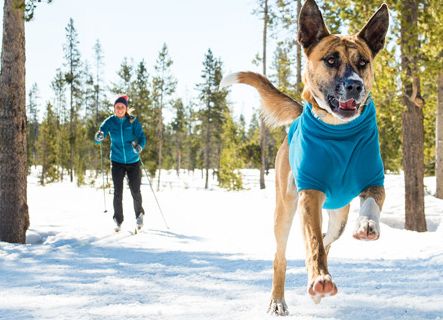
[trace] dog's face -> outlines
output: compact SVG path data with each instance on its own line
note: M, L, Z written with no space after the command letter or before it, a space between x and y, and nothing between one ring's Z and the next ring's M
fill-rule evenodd
M371 89L373 81L372 62L374 57L383 46L389 22L387 6L383 4L358 34L349 36L337 35L331 35L325 25L320 11L314 0L306 0L300 13L298 40L303 47L307 58L307 63L304 75L305 88L302 96L311 103L315 102L322 110L343 121L347 122L359 116Z
M372 61L371 54L365 45L361 40L351 37L334 36L330 35L322 40L311 54L307 64L304 80L307 87L317 103L320 107L338 118L345 120L351 120L358 116L372 86L373 81L371 63Z

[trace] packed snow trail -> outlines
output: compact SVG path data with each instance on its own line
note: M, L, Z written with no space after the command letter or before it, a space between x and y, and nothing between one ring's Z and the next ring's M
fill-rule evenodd
M103 190L86 187L78 188L68 183L50 185L41 187L31 181L28 189L32 229L28 233L28 245L0 244L0 319L269 319L275 319L266 314L271 291L274 238L272 233L274 193L273 189L227 192L216 188L206 191L192 185L188 188L169 188L167 184L157 195L170 225L170 230L166 230L145 185L143 195L147 210L143 231L134 235L135 222L129 190L124 191L125 219L120 233L113 233L112 213L104 214L100 207L103 203ZM381 237L376 243L353 240L351 232L357 215L358 201L352 204L350 218L344 235L331 247L329 269L338 287L337 296L324 299L316 306L306 294L306 276L303 245L297 216L294 222L288 248L288 261L285 297L292 319L443 319L443 228L441 222L443 202L427 194L426 207L431 232L419 233L402 230L402 176L387 176L387 198L382 216ZM113 195L107 194L109 204Z

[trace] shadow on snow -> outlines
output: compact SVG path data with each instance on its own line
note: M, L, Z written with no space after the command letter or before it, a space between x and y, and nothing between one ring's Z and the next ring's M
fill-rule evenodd
M251 306L251 301L265 312L272 284L272 260L250 260L237 255L214 252L184 251L166 251L140 248L120 247L118 241L105 247L94 245L100 238L88 243L85 239L63 239L54 243L32 246L0 245L0 291L7 295L12 289L23 295L23 299L40 297L43 302L46 296L69 297L69 302L60 303L66 308L78 308L99 314L99 309L117 303L126 304L135 303L140 305L165 304L165 295L170 303L187 304L182 299L221 301L228 310L238 307L239 303L246 305L239 313L246 315ZM324 299L320 305L314 305L306 295L306 276L304 261L298 260L288 261L286 282L286 299L292 316L300 318L318 317L336 319L436 319L443 314L443 305L437 301L443 301L443 277L442 254L426 259L406 260L346 261L331 259L329 269L339 289L337 297ZM0 316L17 319L32 319L36 306L24 304L21 308L8 308L0 311ZM200 238L157 230L149 230L149 232L164 237L173 237L185 241L199 241ZM257 300L257 293L266 299Z

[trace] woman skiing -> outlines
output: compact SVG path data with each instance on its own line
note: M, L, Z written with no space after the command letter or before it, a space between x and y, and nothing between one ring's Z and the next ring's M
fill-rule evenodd
M114 214L113 218L116 224L115 232L120 231L122 222L124 221L122 201L123 185L124 176L127 174L130 189L133 200L137 226L138 230L142 228L143 224L144 210L142 206L142 198L140 190L141 181L140 154L146 143L146 138L142 126L135 116L130 115L131 110L128 107L128 96L121 96L114 101L114 114L104 120L95 136L95 140L97 144L101 143L106 137L109 134L111 140L110 157L112 165L112 176L114 188L114 198L113 200Z

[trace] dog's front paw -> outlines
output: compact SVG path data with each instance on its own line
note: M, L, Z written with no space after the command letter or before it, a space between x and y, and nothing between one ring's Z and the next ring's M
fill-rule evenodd
M289 313L287 305L284 299L271 299L271 301L268 309L268 313L272 315L279 316L285 316L289 315Z
M365 216L360 216L357 220L357 224L355 229L353 233L353 237L356 239L361 240L365 240L369 241L378 239L380 235L380 229L379 222L371 219L367 219L369 218Z
M321 275L313 279L308 286L308 293L316 304L320 302L322 298L328 296L332 296L336 294L338 290L330 275Z

